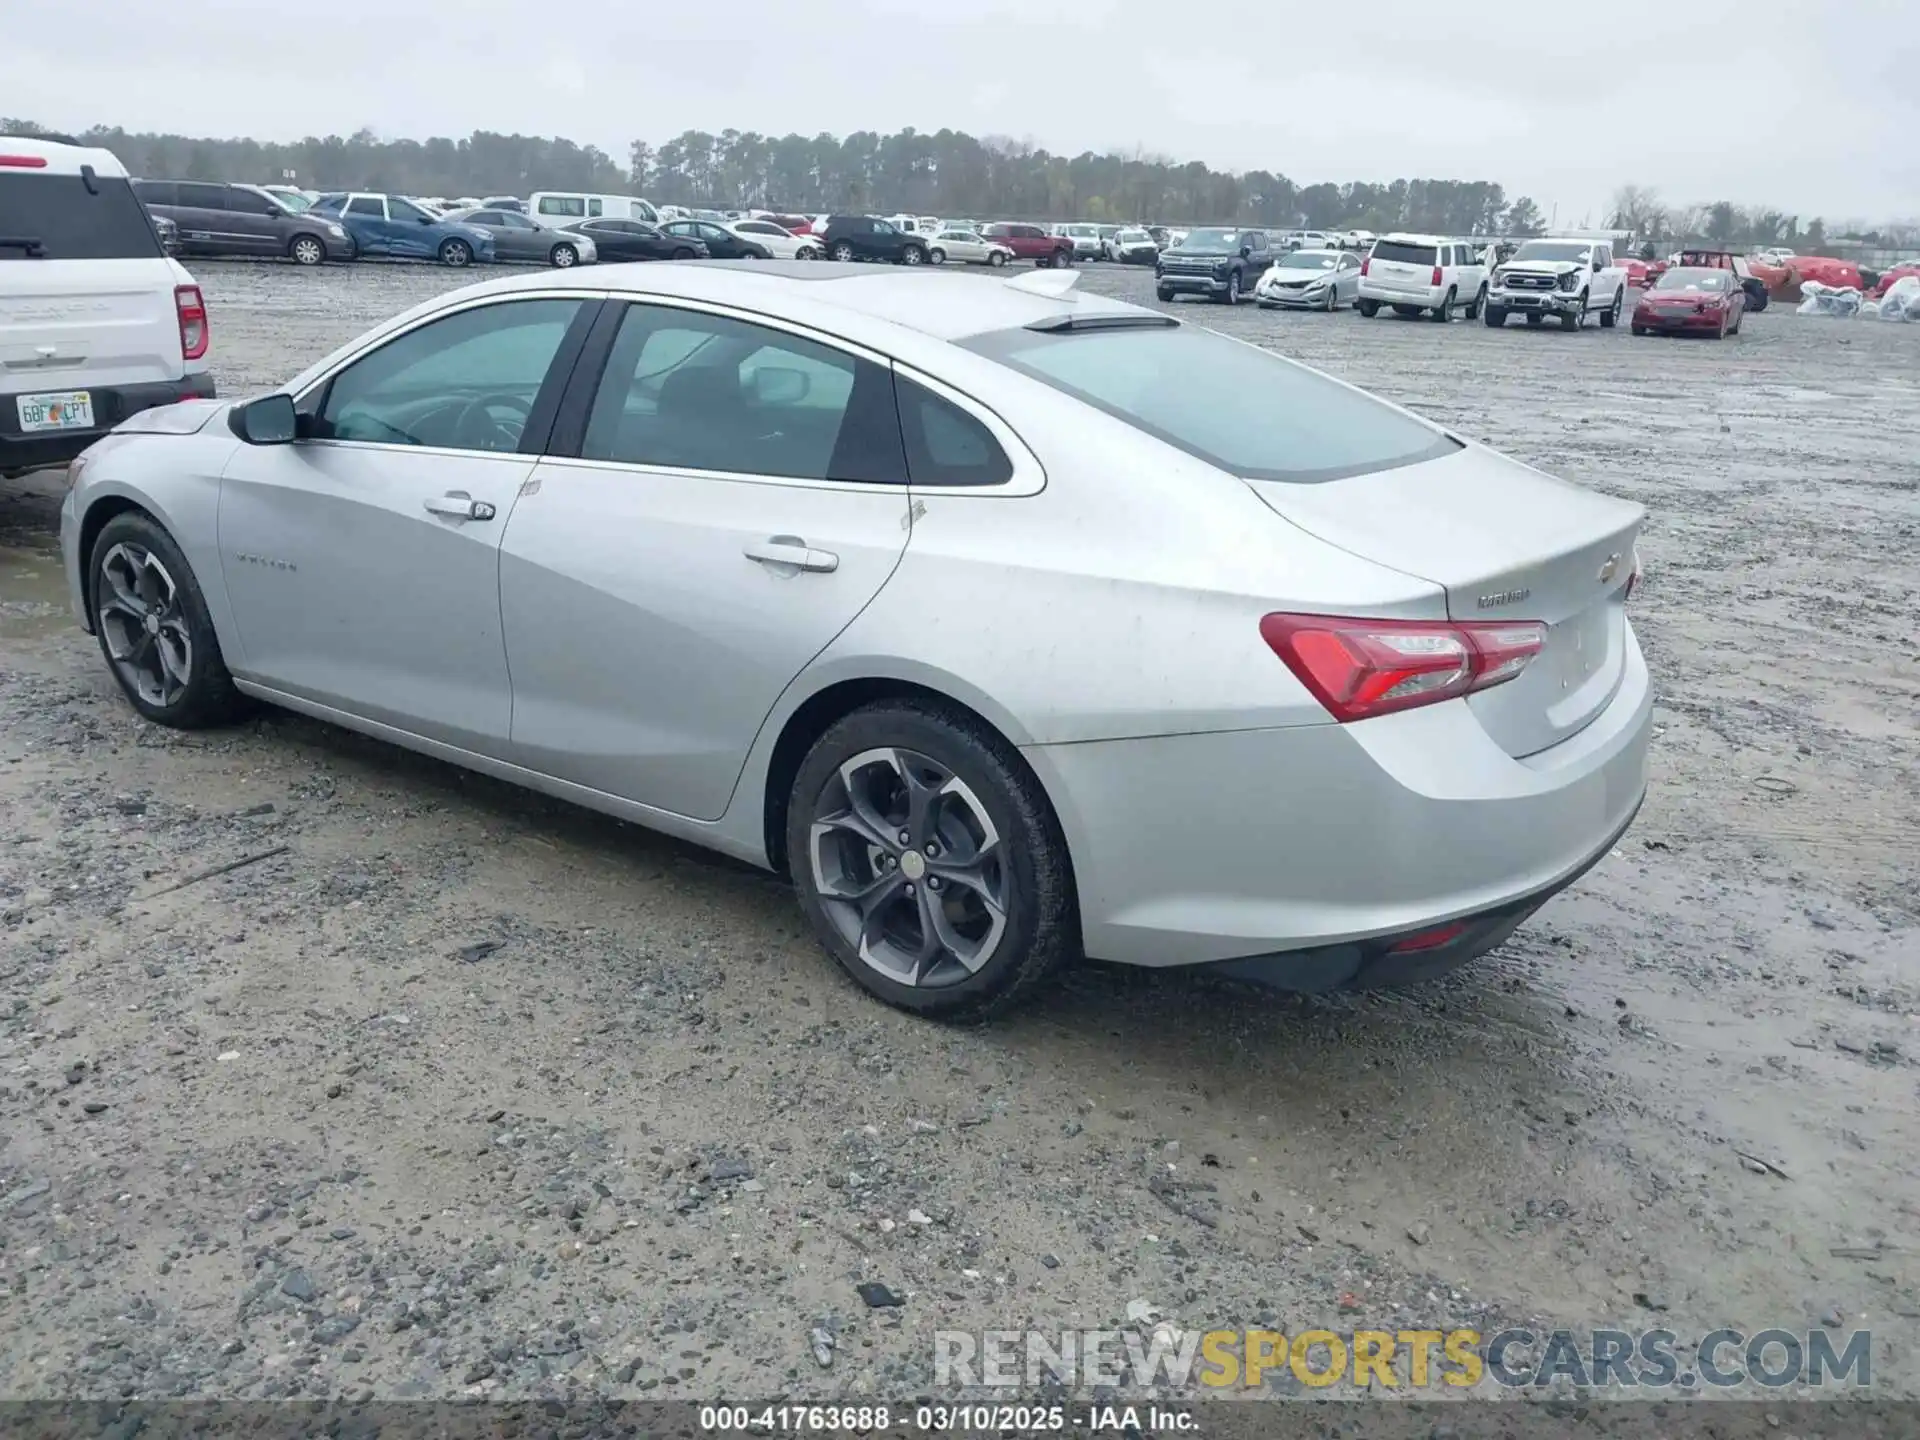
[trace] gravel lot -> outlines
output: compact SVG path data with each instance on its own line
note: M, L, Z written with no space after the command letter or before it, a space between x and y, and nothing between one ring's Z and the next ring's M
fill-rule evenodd
M1920 328L1756 315L1726 344L1185 306L1180 313L1307 360L1547 469L1649 506L1638 624L1661 690L1650 800L1620 848L1495 955L1450 982L1414 992L1307 1002L1202 980L1084 967L1026 1012L986 1030L945 1030L869 1003L815 949L783 884L656 837L278 712L231 733L184 736L141 724L64 608L51 472L0 488L0 1338L6 1395L450 1395L911 1396L928 1385L935 1328L1119 1326L1137 1299L1182 1325L1400 1328L1533 1320L1680 1331L1870 1326L1878 1388L1913 1396L1920 1313L1920 1130L1912 1124L1920 1050L1920 388ZM202 266L223 393L268 387L381 317L467 278L428 268ZM1146 300L1151 275L1102 268L1081 283ZM277 846L274 857L176 890L196 872ZM855 1286L873 1280L905 1303L869 1310Z

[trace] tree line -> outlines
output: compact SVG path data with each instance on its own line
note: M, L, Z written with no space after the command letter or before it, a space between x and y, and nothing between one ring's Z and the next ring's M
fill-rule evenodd
M1524 196L1510 202L1497 182L1438 179L1302 184L1273 171L1227 172L1146 153L1058 155L1024 141L952 131L768 136L742 131L689 131L658 145L636 139L623 164L596 147L567 140L477 131L463 139L382 140L369 130L286 142L129 132L117 127L95 127L71 138L112 150L134 174L157 178L277 183L284 180L322 190L352 188L448 197L572 190L635 193L660 203L818 211L846 209L990 218L1230 222L1280 227L1410 229L1444 232L1537 231L1543 223L1538 206ZM0 120L7 133L48 133L28 120Z
M448 197L574 190L639 194L658 203L816 212L837 209L995 219L1240 223L1279 228L1410 230L1451 234L1538 234L1546 225L1538 203L1490 180L1435 179L1303 184L1275 170L1229 172L1152 153L1060 155L1025 141L949 130L770 136L750 131L687 132L659 144L635 139L623 160L573 140L476 131L464 138L382 140L369 130L284 142L129 132L117 127L95 127L74 138L113 150L134 174L157 178L295 183L319 189L353 188ZM1730 246L1778 244L1813 250L1834 237L1903 244L1911 227L1842 227L1830 238L1825 222L1726 202L1671 207L1648 187L1627 184L1616 193L1607 223L1658 245L1699 239ZM28 120L4 119L5 133L47 133Z

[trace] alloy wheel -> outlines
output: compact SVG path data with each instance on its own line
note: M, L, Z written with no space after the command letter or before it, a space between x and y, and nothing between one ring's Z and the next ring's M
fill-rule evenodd
M97 617L111 660L125 682L147 703L165 709L179 701L191 682L194 656L190 630L177 583L157 557L138 544L123 542L110 549L102 560L98 578Z
M865 964L898 984L935 989L964 981L992 959L1008 928L1009 875L1001 837L974 791L949 769L919 752L889 746L864 751L843 762L816 799L808 840L812 879L826 917Z

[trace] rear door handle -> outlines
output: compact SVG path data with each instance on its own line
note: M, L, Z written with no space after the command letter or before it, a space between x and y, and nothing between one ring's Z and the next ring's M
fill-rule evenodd
M424 502L424 508L430 513L443 518L465 521L484 521L494 519L496 512L495 507L487 502L474 500L466 492L454 491L441 496L428 497Z
M746 557L759 563L791 567L800 570L823 573L836 571L840 558L834 553L809 547L801 537L781 535L747 545L743 552Z

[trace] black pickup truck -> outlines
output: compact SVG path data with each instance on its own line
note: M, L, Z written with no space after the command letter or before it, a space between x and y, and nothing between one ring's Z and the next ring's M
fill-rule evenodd
M1156 294L1163 303L1183 294L1201 294L1218 303L1237 304L1252 293L1255 283L1275 259L1264 230L1227 227L1204 227L1191 230L1178 244L1159 253L1156 265Z

